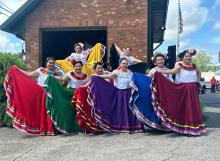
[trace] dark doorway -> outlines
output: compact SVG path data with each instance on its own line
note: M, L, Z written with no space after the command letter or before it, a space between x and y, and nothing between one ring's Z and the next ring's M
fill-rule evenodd
M73 47L75 43L81 42L85 44L85 49L89 48L93 46L97 43L101 43L106 46L107 46L107 30L106 26L101 28L89 28L83 29L85 28L69 29L62 29L64 28L58 29L42 29L41 32L42 36L41 53L41 63L44 67L46 60L47 57L53 57L58 60L63 59L64 59L68 56L74 51ZM106 64L107 60L107 54L106 53L103 60Z

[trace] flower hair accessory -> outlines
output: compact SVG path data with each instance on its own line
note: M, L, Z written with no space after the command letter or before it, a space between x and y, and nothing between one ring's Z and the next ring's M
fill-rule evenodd
M197 52L195 49L189 49L188 51L190 55L195 56Z

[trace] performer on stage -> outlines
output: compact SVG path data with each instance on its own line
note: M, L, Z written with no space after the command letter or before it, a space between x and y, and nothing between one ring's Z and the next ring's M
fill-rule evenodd
M63 71L65 73L66 73L73 70L73 65L75 61L80 61L83 63L83 67L82 71L88 75L89 77L92 73L93 75L93 66L95 62L102 62L102 59L105 53L105 46L100 43L98 43L91 49L86 50L82 50L81 43L81 46L79 43L75 44L75 53L73 53L68 57L64 60L57 60L56 63Z
M119 60L122 58L126 58L128 61L128 69L132 71L132 72L136 72L144 74L146 73L147 65L144 61L143 63L142 61L137 59L132 56L132 52L130 48L123 49L123 51L115 44L113 43L110 49L110 53L108 66L109 70L113 71L114 70L119 66Z
M120 60L120 65L116 71L115 69L112 73L105 75L96 75L92 76L92 81L89 87L89 99L88 97L89 102L92 107L92 112L93 116L103 129L108 132L115 133L131 133L142 132L143 128L142 124L141 124L137 118L132 112L129 106L129 102L131 95L130 82L131 84L132 72L128 68L128 61L125 57ZM114 86L108 82L103 79L114 79Z
M75 52L73 53L64 60L58 60L56 61L56 65L60 67L64 73L66 73L72 70L73 70L73 63L76 61L82 61L83 63L84 64L85 64L88 56L88 53L87 52L83 52L81 45L78 43L74 45L74 50Z
M128 61L128 65L132 65L133 64L143 62L141 60L137 59L136 58L132 56L132 49L130 47L124 48L123 52L116 44L114 44L117 52L120 56L120 60L122 58L126 58Z
M193 135L200 135L206 131L200 106L199 99L199 86L198 81L200 76L200 72L197 68L195 64L192 63L192 55L196 52L191 52L187 50L179 54L182 61L177 64L176 67L170 70L161 70L160 73L156 72L152 86L153 87L154 101L154 107L157 114L161 119L163 123L163 125L169 129L179 133ZM159 73L166 74L176 74L175 83L169 81L162 75Z
M71 55L66 58L66 60L73 62L71 63L74 64L74 62L79 61L80 61L84 64L86 64L86 62L88 54L85 54L87 53L83 51L81 45L78 43L74 45L75 52L71 54Z

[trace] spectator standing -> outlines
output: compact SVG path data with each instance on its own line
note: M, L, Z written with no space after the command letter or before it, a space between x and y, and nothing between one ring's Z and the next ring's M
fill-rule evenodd
M216 81L215 77L213 76L211 80L210 79L211 87L211 93L215 93Z

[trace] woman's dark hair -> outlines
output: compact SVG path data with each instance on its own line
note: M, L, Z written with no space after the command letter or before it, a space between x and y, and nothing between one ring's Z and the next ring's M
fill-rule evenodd
M128 59L124 57L125 58L122 58L119 60L119 64L124 60L128 61Z
M74 68L76 64L81 64L82 67L83 65L82 61L77 61L73 62L73 64Z
M156 62L156 60L158 57L162 57L165 61L166 60L165 56L163 54L159 53L157 53L154 58L154 62Z
M190 51L186 50L177 55L182 61L183 57L187 54L185 53L190 53L188 52Z
M48 63L50 60L55 61L55 58L53 57L49 57L46 59L46 63Z
M74 51L76 47L79 46L81 49L81 45L79 43L75 43L77 44L74 44Z
M93 69L94 71L97 67L99 65L103 66L103 63L100 62L96 62L93 67Z
M130 47L125 47L124 50L129 49L131 52L132 50L132 48Z

